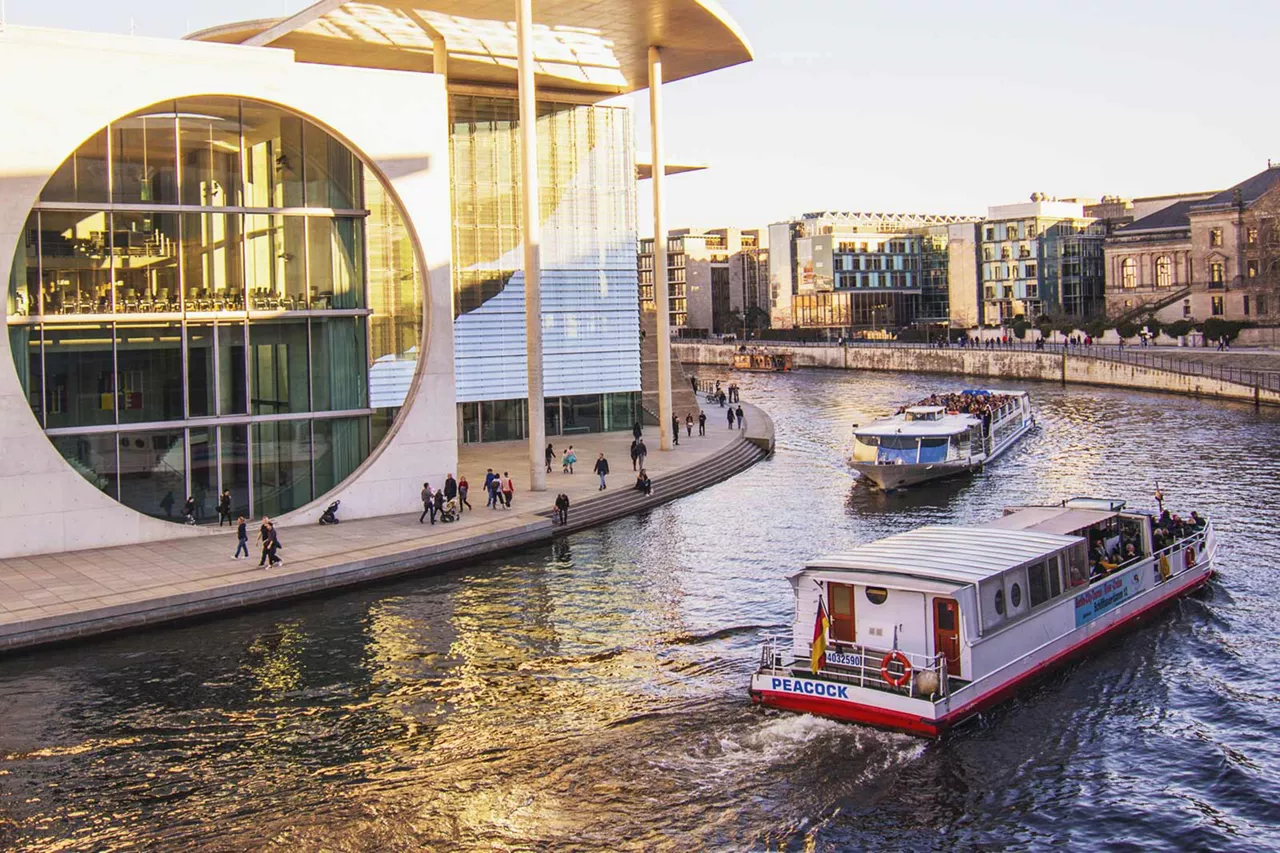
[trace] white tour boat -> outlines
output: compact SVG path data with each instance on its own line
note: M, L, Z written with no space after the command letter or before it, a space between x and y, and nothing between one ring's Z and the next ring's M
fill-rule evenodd
M1077 497L1058 506L1013 508L993 523L970 527L928 526L859 546L846 554L815 560L791 578L797 611L789 649L776 638L765 643L750 689L753 702L932 737L1009 696L1016 688L1155 611L1158 607L1205 584L1212 575L1217 544L1211 525L1202 519L1166 530L1148 513L1126 511L1123 502Z
M1035 426L1028 395L1025 391L966 390L956 394L936 395L889 418L855 429L851 466L882 489L890 491L927 481L973 471L996 459Z

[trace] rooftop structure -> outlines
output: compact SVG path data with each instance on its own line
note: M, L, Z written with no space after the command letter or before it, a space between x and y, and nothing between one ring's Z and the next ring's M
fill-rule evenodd
M356 2L321 0L292 16L224 24L191 34L190 39L238 44L267 45L293 50L299 62L446 73L452 81L513 87L517 82L518 52L513 0L363 0ZM662 47L665 82L683 79L752 60L751 50L744 35L714 0L537 0L533 41L534 83L543 93L562 92L604 98L649 87L649 47Z

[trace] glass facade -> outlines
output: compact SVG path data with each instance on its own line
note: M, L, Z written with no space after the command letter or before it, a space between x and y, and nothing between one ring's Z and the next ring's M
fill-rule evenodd
M543 238L541 279L543 311L544 387L549 399L638 392L640 388L639 315L636 260L635 187L631 116L625 107L571 105L547 102L538 104L539 203ZM458 401L463 410L463 441L512 439L524 435L527 396L518 110L514 99L454 94L450 101L454 264L455 364Z
M121 119L88 140L55 172L30 215L11 270L7 318L15 364L33 412L67 463L103 492L148 515L180 521L187 496L195 499L197 520L216 521L217 494L229 488L235 513L279 515L331 490L365 461L402 406L416 365L423 329L423 277L402 215L377 177L323 128L278 107L233 98L206 97L159 104ZM397 366L389 385L378 364Z

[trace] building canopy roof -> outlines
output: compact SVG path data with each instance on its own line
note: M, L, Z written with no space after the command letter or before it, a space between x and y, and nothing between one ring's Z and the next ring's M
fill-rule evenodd
M452 82L514 86L517 78L515 4L512 0L322 0L288 18L254 20L216 26L188 35L189 39L236 44L259 43L292 50L301 62L426 72L434 70L433 45L442 39L448 56L448 76ZM664 81L678 80L752 60L751 48L742 32L714 0L535 0L533 7L535 24L534 53L536 85L541 89L604 97L648 88L648 46L662 47Z

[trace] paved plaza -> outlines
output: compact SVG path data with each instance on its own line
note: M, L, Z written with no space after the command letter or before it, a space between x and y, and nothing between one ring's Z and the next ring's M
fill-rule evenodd
M573 475L562 474L558 457L545 493L529 493L528 445L525 441L462 446L458 473L469 479L472 510L455 523L419 524L420 505L405 506L405 514L344 522L336 526L302 525L280 528L284 566L269 571L258 567L258 550L247 560L232 560L236 539L233 527L207 536L118 547L0 560L0 650L238 607L408 571L435 563L452 563L549 538L554 532L547 515L557 492L567 492L576 510L600 494L592 468L598 453L605 452L611 467L609 494L632 487L634 479L629 456L631 433L589 434L551 440L558 452L572 441L578 461ZM646 427L647 467L657 489L666 477L701 463L745 435L726 428L723 408L709 407L707 437L681 438L681 444L669 452L658 451L657 427ZM499 472L509 471L516 486L511 510L488 510L483 485L487 467ZM772 434L772 426L757 408L745 405L750 435ZM251 546L258 524L250 523Z

